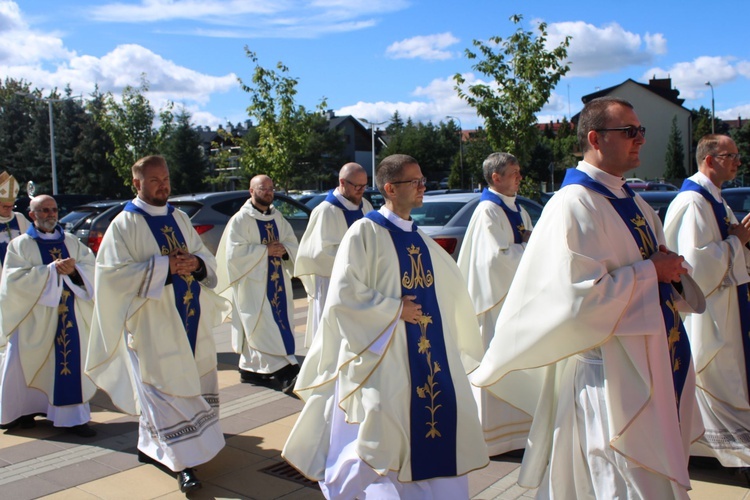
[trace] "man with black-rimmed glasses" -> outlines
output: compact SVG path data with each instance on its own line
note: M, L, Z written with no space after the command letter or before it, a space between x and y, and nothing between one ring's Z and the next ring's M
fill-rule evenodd
M308 314L305 341L305 346L310 347L322 314L335 256L343 236L351 225L374 208L363 196L367 185L367 173L361 165L352 162L344 165L339 172L339 186L328 192L327 198L313 210L304 235L301 240L296 260L294 273L304 285L308 298Z
M695 270L694 276L707 298L706 313L689 315L685 321L695 361L697 377L697 401L707 431L693 448L693 454L714 456L726 467L750 467L750 407L748 385L750 378L750 300L748 294L750 251L747 246L750 241L750 215L739 222L720 192L722 184L735 178L742 161L735 142L729 136L712 134L700 139L696 152L698 172L684 181L680 192L670 205L665 218L665 231L668 244L684 255Z

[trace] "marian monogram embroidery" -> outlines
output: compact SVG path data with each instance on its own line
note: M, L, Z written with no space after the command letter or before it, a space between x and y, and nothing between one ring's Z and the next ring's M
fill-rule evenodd
M195 279L192 274L186 275L176 275L187 283L187 289L182 299L182 303L185 313L185 326L187 330L187 318L195 316L196 311L193 305L194 295L190 288ZM172 226L165 225L160 229L166 240L167 244L161 246L161 251L162 255L169 255L173 250L180 249L187 251L187 245L181 245L177 236Z
M273 285L273 294L269 301L274 310L275 316L279 324L279 329L287 329L284 323L285 311L281 308L287 306L281 299L283 293L285 293L283 285L283 277L281 271L282 262L280 258L276 257L273 257L268 260L273 267L269 278ZM275 225L272 223L267 223L265 226L267 237L262 239L262 244L266 244L278 241L278 237L275 232Z
M645 259L651 256L656 251L656 247L647 225L646 220L641 214L637 214L634 218L630 219L633 224L635 230L639 235L644 246L639 246L639 249L643 258Z
M431 438L442 437L441 433L437 430L437 421L435 417L437 412L442 407L436 401L441 392L437 387L439 383L435 381L435 375L442 370L438 362L433 362L432 358L430 341L427 337L427 326L433 323L430 315L423 315L419 321L419 325L421 333L418 346L418 353L426 356L426 360L429 370L427 381L424 385L415 387L419 398L425 399L429 398L429 405L425 406L430 412L431 420L425 423L429 429L425 437Z
M407 250L411 264L411 273L405 271L402 280L402 286L407 289L422 288L428 288L432 286L434 281L433 275L431 270L425 272L422 261L421 248L412 244Z
M182 249L187 251L187 247L180 244L176 235L173 227L165 225L161 230L167 241L167 245L162 245L161 250L162 255L168 255L173 251L177 249Z

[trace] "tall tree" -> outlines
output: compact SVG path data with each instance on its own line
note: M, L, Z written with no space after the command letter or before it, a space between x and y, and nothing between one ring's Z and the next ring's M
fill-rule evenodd
M683 179L686 177L684 159L685 154L681 132L677 125L677 118L676 114L673 118L665 156L665 164L666 166L664 175L666 179L672 180L677 179Z
M167 160L170 170L170 178L173 194L179 194L192 193L204 191L206 186L205 178L207 177L209 169L209 163L201 147L201 137L191 124L191 114L183 108L175 116L176 124L167 126L163 139L161 151Z
M102 125L110 137L114 145L114 151L108 158L127 187L132 184L131 166L141 157L158 153L158 136L154 128L155 112L145 94L150 89L146 76L142 74L140 87L125 86L120 103L109 93L107 100L107 113L104 117Z
M474 39L473 43L479 53L466 49L466 57L471 60L480 59L472 68L492 79L493 83L472 84L465 88L466 80L461 74L454 75L455 89L459 96L475 109L484 120L488 139L493 149L511 152L523 163L529 160L535 134L536 114L545 105L558 81L570 68L562 62L566 59L570 37L566 37L564 41L550 50L546 49L547 31L545 22L537 25L537 35L520 27L507 40L497 36L490 37L489 42ZM518 25L522 20L521 14L510 17L512 23Z
M267 174L274 180L275 184L287 190L291 188L293 179L305 173L304 165L299 162L304 153L311 133L311 121L307 119L307 112L304 107L295 103L298 80L289 75L289 69L281 62L277 63L275 70L260 67L256 54L245 47L246 56L255 64L251 85L247 85L240 79L241 88L251 96L251 103L247 110L250 117L254 118L258 135L257 144L244 143L240 163L248 176L259 174ZM327 103L323 99L318 107L318 112L322 113Z
M746 121L741 128L733 129L730 134L737 146L738 150L742 157L743 161L738 170L737 177L742 185L744 185L748 174L748 159L750 159L750 121Z
M317 190L337 183L340 167L346 162L343 155L345 143L342 131L329 127L329 121L323 113L309 113L305 116L308 123L306 128L310 131L305 146L298 159L299 166L305 166L302 175L297 174L293 179L293 185L298 186L313 187Z

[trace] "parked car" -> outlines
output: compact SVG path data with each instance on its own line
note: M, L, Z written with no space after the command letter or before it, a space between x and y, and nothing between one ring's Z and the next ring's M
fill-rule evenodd
M739 221L741 221L750 211L750 187L738 187L732 188L723 189L721 193Z
M648 182L646 186L646 191L679 191L679 188L670 183L652 182Z
M94 202L75 207L66 215L58 220L65 231L73 234L85 245L92 249L95 254L97 252L102 241L103 236L106 230L115 216L121 212L128 200L104 200L102 201Z
M366 188L364 196L371 204L376 211L384 204L385 200L381 193L376 188ZM314 196L305 202L305 205L311 210L324 201L328 194L328 191Z
M411 216L420 229L430 236L456 260L472 214L480 202L481 193L454 193L425 197L422 207L412 209ZM541 215L543 207L538 203L525 197L517 196L518 203L529 213L533 223L536 223Z
M658 214L663 223L667 209L672 200L676 197L679 191L642 191L638 193Z
M169 203L188 214L194 227L209 250L215 254L223 232L229 220L242 206L250 197L248 190L236 191L205 193L175 196L169 199ZM302 237L309 221L311 209L305 205L285 195L276 192L273 205L292 226L299 241Z
M427 190L424 192L424 196L431 196L443 194L462 193L469 193L474 191L467 189L452 189L449 188L445 189L441 189Z

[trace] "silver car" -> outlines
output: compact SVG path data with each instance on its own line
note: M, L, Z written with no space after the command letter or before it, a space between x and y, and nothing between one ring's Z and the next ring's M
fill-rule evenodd
M215 254L225 228L229 220L245 203L250 197L249 191L245 190L195 194L175 196L169 199L169 203L188 214L193 226L200 235L208 249ZM285 195L276 192L273 205L292 226L298 241L302 238L308 223L311 211L308 207Z
M467 228L473 213L480 201L481 193L453 193L444 195L425 196L422 207L411 209L411 217L423 232L430 236L455 259L457 259ZM529 214L535 225L540 216L543 208L539 203L524 197L518 196L517 199L519 203Z

